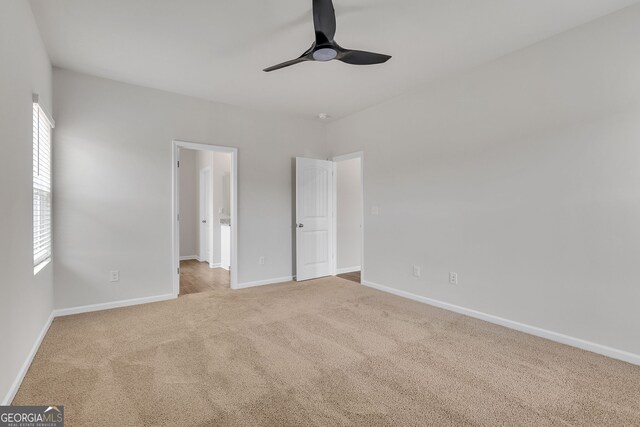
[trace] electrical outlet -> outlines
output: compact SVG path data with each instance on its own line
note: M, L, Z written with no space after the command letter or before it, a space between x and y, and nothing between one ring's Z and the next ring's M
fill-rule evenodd
M413 268L413 276L418 278L419 277L421 276L421 267L419 266L414 265Z
M110 282L118 282L119 280L119 271L115 270L110 272Z
M449 275L449 283L455 285L459 284L458 283L458 274L455 272L450 272Z
M373 206L371 209L371 215L375 216L379 216L380 214L380 210L378 206Z
M264 265L265 263L265 258L264 256L260 256L258 261L259 265Z

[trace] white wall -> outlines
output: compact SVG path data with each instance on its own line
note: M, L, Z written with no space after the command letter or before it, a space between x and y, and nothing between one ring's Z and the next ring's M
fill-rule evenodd
M640 355L640 262L640 57L635 40L640 40L640 6L634 6L466 73L424 87L329 125L328 136L332 156L365 150L365 280L620 349ZM448 284L449 271L459 273L459 286ZM411 277L413 264L422 266L422 278ZM371 216L371 206L379 206L380 216Z
M197 256L199 252L198 240L199 226L199 220L198 205L199 201L198 188L198 172L196 166L196 156L197 152L193 150L181 149L180 154L179 183L180 203L179 209L180 215L180 257L190 257Z
M337 252L336 256L338 272L348 270L353 271L360 270L362 233L361 225L363 209L363 200L361 178L361 158L355 158L336 162L336 186L337 216L336 220L337 236Z
M55 252L56 307L63 308L172 293L172 278L175 271L171 259L171 140L175 139L239 147L239 283L292 276L292 157L299 156L326 158L325 127L317 122L263 113L116 82L54 68L55 105L58 124L55 136L54 153L56 164L54 175L58 188L54 212ZM110 270L120 270L120 282L113 284L108 281ZM258 265L258 258L263 255L267 260L266 265Z
M29 3L25 1L2 1L0 5L0 80L0 270L2 274L0 285L0 342L2 346L0 353L0 403L5 404L9 390L52 312L53 300L52 265L48 265L34 277L33 263L32 206L32 93L38 93L45 107L51 112L51 66L30 9ZM54 184L54 201L56 196Z

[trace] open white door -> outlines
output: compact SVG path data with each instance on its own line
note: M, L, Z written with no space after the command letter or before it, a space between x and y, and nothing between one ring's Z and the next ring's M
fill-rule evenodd
M300 281L332 275L333 257L333 193L334 189L333 180L333 173L334 163L329 161L301 158L296 158L296 280Z
M207 167L200 170L200 199L199 203L200 217L200 260L208 262L211 266L211 223L211 209L212 205L211 196L211 169Z

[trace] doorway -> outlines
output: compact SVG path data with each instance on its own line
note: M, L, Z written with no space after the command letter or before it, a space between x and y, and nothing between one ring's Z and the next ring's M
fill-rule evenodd
M218 289L236 289L238 281L237 256L238 251L237 202L237 148L218 146L175 140L173 144L173 265L175 269L173 288L176 296Z
M295 251L296 281L302 281L334 275L359 283L362 279L363 266L364 204L363 165L364 153L358 152L328 160L296 158L295 213Z
M363 160L365 155L361 152L334 157L335 197L335 273L338 277L358 283L362 281L364 238L364 187Z

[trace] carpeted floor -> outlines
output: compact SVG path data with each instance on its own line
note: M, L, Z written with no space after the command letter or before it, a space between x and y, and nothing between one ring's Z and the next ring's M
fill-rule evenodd
M640 425L640 367L635 366L380 292L337 278L329 278L298 284L293 283L236 291L222 289L182 297L173 301L58 318L53 323L13 403L18 404L64 404L67 426L130 425L484 425L488 426L605 425Z

